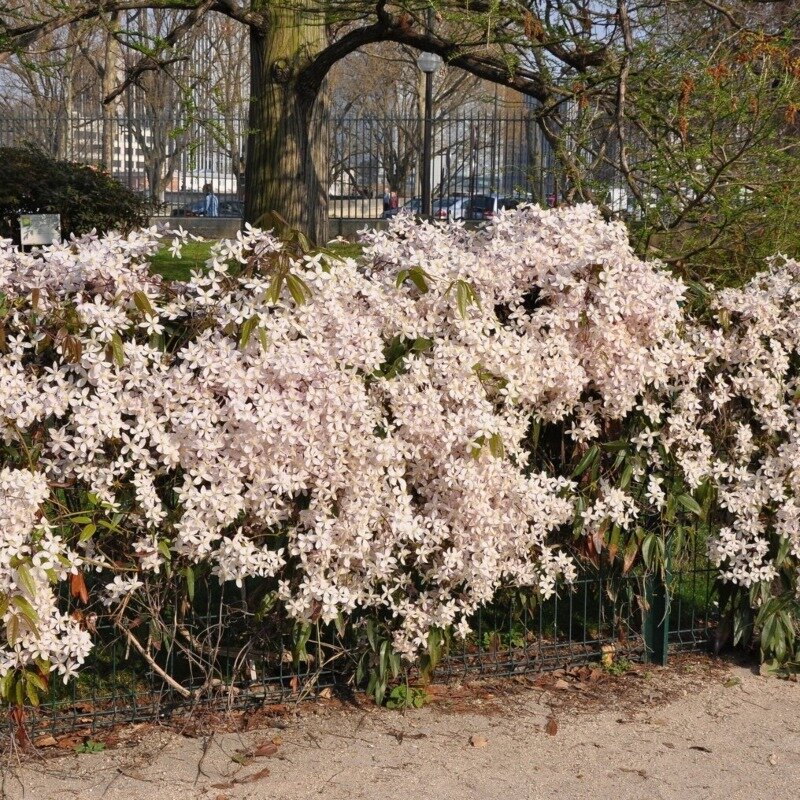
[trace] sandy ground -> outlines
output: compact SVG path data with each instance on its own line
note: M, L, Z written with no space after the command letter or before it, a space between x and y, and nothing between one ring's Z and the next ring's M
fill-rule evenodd
M800 684L759 676L749 668L691 657L666 670L639 669L617 679L595 672L565 673L536 681L472 684L448 690L434 687L430 706L403 714L356 703L345 705L332 700L248 718L228 722L246 730L220 732L221 718L202 722L218 729L213 734L193 723L180 732L147 726L123 729L105 737L109 747L101 753L79 755L43 745L38 754L4 762L2 798L41 800L161 800L270 798L289 800L323 797L332 800L411 798L418 800L465 800L495 798L612 798L616 800L654 798L757 800L795 796L800 788ZM61 747L74 747L74 742L60 741Z

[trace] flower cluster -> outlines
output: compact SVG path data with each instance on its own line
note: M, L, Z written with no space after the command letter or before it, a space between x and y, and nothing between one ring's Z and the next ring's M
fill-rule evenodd
M77 554L70 550L41 515L40 508L48 497L49 489L44 476L30 471L4 468L0 472L0 513L3 519L3 535L0 539L0 619L7 635L5 645L0 650L0 677L10 670L38 663L58 671L67 680L84 660L91 648L91 638L71 618L59 611L51 583L65 580L81 564Z
M0 645L0 674L40 658L68 675L86 654L89 637L56 610L52 586L80 568L96 570L108 605L115 608L164 572L165 562L206 566L221 581L268 580L292 617L306 622L366 611L390 619L396 649L410 657L425 645L430 628L453 626L465 634L470 615L504 586L532 587L545 598L576 575L573 562L557 545L557 531L575 521L577 496L586 490L562 467L531 453L531 424L562 424L579 455L604 438L628 435L634 462L622 487L600 479L591 505L578 504L578 520L599 544L609 524L622 531L666 507L667 466L674 462L691 489L713 479L730 520L711 547L724 576L743 583L771 578L764 509L773 513L775 530L798 552L800 453L791 356L796 352L798 265L784 262L746 289L715 296L720 324L692 321L682 309L687 287L662 267L634 256L622 225L606 223L592 207L506 212L482 230L416 223L400 214L387 232L365 232L362 260L298 254L269 232L251 229L215 246L206 268L184 284L167 284L149 274L148 259L161 244L156 230L102 238L89 236L31 254L0 246L0 323L5 336L0 356L0 432L15 466L0 473L0 500L14 534L0 549L0 597L9 599L3 618L9 644ZM104 528L46 521L59 513L54 489L91 500L105 516ZM748 400L728 449L716 447L718 424L738 398ZM762 448L764 435L782 440L779 447ZM187 235L179 230L172 247L178 253Z

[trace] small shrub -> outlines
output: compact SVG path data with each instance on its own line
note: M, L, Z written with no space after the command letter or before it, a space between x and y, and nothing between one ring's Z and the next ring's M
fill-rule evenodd
M633 668L633 663L625 657L621 657L602 664L603 670L609 674L615 676L620 676L625 674Z
M105 743L100 742L88 739L81 744L75 747L75 752L79 754L94 754L102 752L105 750Z
M125 233L147 224L150 204L107 173L91 166L56 160L37 148L30 146L21 148L0 148L0 236L19 242L18 215L28 213L56 213L61 215L62 235L83 234L95 229L102 233L115 229Z
M388 697L386 703L387 708L393 710L404 710L409 708L413 708L417 709L422 708L428 699L427 694L424 689L408 686L403 684L393 688Z

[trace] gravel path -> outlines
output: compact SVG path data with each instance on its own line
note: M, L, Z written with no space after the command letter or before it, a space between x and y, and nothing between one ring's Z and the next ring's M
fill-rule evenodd
M751 669L694 657L665 670L638 670L616 679L585 670L582 676L568 673L526 683L475 684L433 692L433 702L423 710L403 713L326 701L278 716L258 718L258 729L223 733L177 732L145 726L124 729L107 738L109 747L103 753L58 755L58 746L41 747L42 758L5 761L1 797L16 800L185 800L302 799L323 797L329 800L387 799L440 800L572 798L765 800L795 795L800 787L800 684L755 675Z

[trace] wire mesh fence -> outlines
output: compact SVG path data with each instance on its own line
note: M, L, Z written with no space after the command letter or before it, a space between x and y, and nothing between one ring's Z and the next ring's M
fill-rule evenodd
M65 684L53 676L46 699L26 712L25 723L32 737L82 731L87 735L114 724L161 720L196 710L237 710L313 698L326 688L349 694L358 689L357 664L370 647L364 625L312 625L307 632L307 641L298 656L296 628L277 606L265 614L254 610L257 599L210 584L200 591L194 608L179 621L174 607L166 607L160 625L139 612L116 625L107 621L95 631L95 649L79 676ZM472 619L472 632L463 640L451 638L433 676L437 682L527 675L599 661L604 653L616 659L664 661L668 650L659 651L659 640L671 651L708 646L715 627L715 577L701 541L673 542L667 571L647 573L641 567L623 575L586 564L576 582L545 601L524 592L505 592ZM420 676L410 667L408 677L412 682Z
M153 199L162 215L202 216L204 187L210 183L220 200L220 216L240 217L243 210L247 140L250 133L246 119L223 116L190 118L177 125L171 117L114 115L99 117L57 115L50 117L22 114L0 118L0 147L34 145L60 159L104 167L125 185ZM433 213L439 219L487 219L501 207L511 207L524 200L555 206L570 188L551 147L529 110L510 111L501 109L490 113L462 112L433 115L431 160ZM393 116L377 117L347 116L332 120L329 129L329 212L332 217L372 220L391 215L402 207L418 213L421 207L422 149L422 118ZM614 211L625 212L630 201L621 176L607 170L596 179L593 190Z

